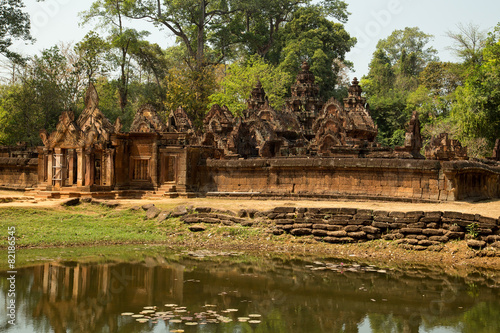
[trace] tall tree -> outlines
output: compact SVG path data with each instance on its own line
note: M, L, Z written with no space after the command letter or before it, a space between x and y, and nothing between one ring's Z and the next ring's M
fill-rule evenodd
M212 104L226 105L233 114L240 115L245 110L247 106L246 102L258 81L260 81L265 91L271 105L275 109L280 110L284 104L290 78L289 74L276 68L276 67L267 63L259 55L253 55L244 60L231 64L221 82L221 89L217 92L209 97Z
M125 2L124 7L126 16L133 19L141 19L149 21L160 27L166 28L169 31L174 34L186 49L189 56L187 59L190 66L197 70L202 69L207 62L218 62L223 59L212 59L208 61L205 56L207 44L207 30L211 21L222 15L226 15L237 11L238 1L210 0L187 0L183 1L167 0L147 0L139 1L130 0Z
M456 93L457 101L454 105L452 112L452 116L458 125L460 131L459 136L464 141L473 149L475 154L480 155L486 154L493 146L496 139L500 138L500 23L489 35L481 55L482 59L481 63L471 67L467 72L463 86L458 87ZM483 145L477 145L481 138L487 139Z
M327 13L322 6L307 6L299 9L295 12L291 21L284 26L280 33L280 39L282 44L281 55L280 69L289 73L291 78L295 78L300 68L300 65L303 60L307 60L310 64L311 70L316 77L316 80L320 87L320 93L324 98L328 98L334 95L337 83L337 79L340 68L334 60L344 61L346 53L354 46L356 39L350 36L344 28L343 24L330 21L327 17Z
M437 51L428 45L434 36L426 34L417 27L406 27L405 29L393 31L389 37L378 42L376 49L382 51L387 56L390 61L392 66L397 66L400 70L410 72L418 75L425 67L428 62L437 60Z
M91 30L80 42L75 45L75 51L79 56L79 58L75 65L76 72L80 73L85 72L89 84L96 81L96 75L106 73L106 64L105 64L107 52L109 48L109 44L101 38L98 34Z
M28 14L21 11L24 6L23 1L19 0L0 0L0 54L16 61L21 61L22 57L18 54L8 49L13 43L13 39L19 39L27 41L31 41L32 39L30 32L30 22Z
M437 51L428 45L433 36L424 33L417 28L406 28L401 30L396 30L387 38L379 41L371 62L368 75L364 76L361 82L371 107L372 115L379 128L378 140L387 145L401 145L404 140L405 127L413 111L411 108L420 102L424 94L422 89L415 93L419 87L419 75L431 61L437 61ZM414 93L412 101L409 99Z
M54 130L62 111L70 109L76 110L76 91L81 83L68 77L74 71L57 46L42 51L41 55L28 60L23 66L17 82L11 85L3 86L0 93L0 134L3 138L3 144L12 144L18 141L25 141L33 145L41 143L38 134L39 129Z
M110 52L110 59L113 64L119 68L120 74L117 84L119 95L119 104L123 114L128 103L128 90L131 73L131 67L132 55L142 39L150 33L143 31L139 32L134 29L126 28L124 20L126 11L131 1L127 0L96 0L88 11L81 13L84 25L95 19L98 20L98 27L102 28L109 33L108 39L111 49L117 52Z
M486 44L487 35L485 31L480 30L479 26L471 23L465 25L461 23L457 25L458 32L448 31L447 30L446 35L453 40L453 45L449 48L466 64L479 64L482 59L482 51Z

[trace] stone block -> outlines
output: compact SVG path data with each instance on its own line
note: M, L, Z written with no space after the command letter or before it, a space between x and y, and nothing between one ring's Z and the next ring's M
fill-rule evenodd
M188 227L189 230L193 232L199 232L204 231L206 230L206 226L202 224L193 224Z
M449 231L444 235L450 239L464 239L466 233L462 232Z
M312 234L312 230L308 228L300 228L296 229L292 229L290 232L292 235L297 236L301 236L308 235Z
M208 218L203 218L199 221L201 222L209 224L218 224L223 222L219 219L215 218L210 218L206 217Z
M442 215L442 212L440 211L431 211L427 212L424 212L424 218L438 218L440 219Z
M320 214L328 215L332 215L339 214L340 212L340 208L320 208L319 211Z
M345 226L339 225L328 225L327 230L330 231L336 231L343 230L343 227Z
M374 216L373 220L376 222L393 223L395 222L395 218L393 217Z
M357 231L359 232L348 232L348 237L353 237L351 238L359 239L366 238L366 233L362 231Z
M426 226L426 224L422 222L417 222L415 223L409 223L408 222L407 227L412 228L425 228Z
M344 215L351 215L351 216L356 214L357 210L358 209L350 208L340 208L339 213L339 214Z
M389 212L387 211L373 211L373 216L376 217L387 217L389 216Z
M479 240L475 240L469 239L471 240L467 240L467 246L471 248L478 249L484 248L486 246L486 242Z
M395 240L404 238L404 235L400 233L395 233L393 234L387 234L382 236L382 239L387 240Z
M380 233L380 229L377 228L372 226L365 226L361 228L361 230L368 234L376 234Z
M313 229L328 230L329 225L327 224L313 224L312 227Z
M423 229L421 228L401 228L400 231L401 233L406 234L422 234Z
M318 229L314 229L312 232L313 235L319 237L324 237L328 235L328 232L325 230Z
M437 241L443 243L445 243L449 241L449 238L445 236L431 236L430 235L429 240L433 241Z
M488 217L485 217L480 215L476 215L474 220L480 223L485 223L495 225L497 224L497 219Z
M489 243L500 242L500 235L490 235L486 237L486 241Z
M411 212L406 212L405 215L406 218L421 218L424 214L424 212L422 211L409 211Z
M350 225L369 225L373 222L370 220L349 220L348 223Z
M192 215L188 215L190 216L184 216L182 219L183 222L187 224L193 224L198 223L202 220L196 216Z
M348 226L347 226L343 229L347 232L355 232L360 230L361 228L360 226L354 225L350 225Z
M295 211L295 207L275 207L273 211L275 213L279 213L277 214L284 213L294 213Z
M195 210L195 212L200 213L210 213L212 210L212 208L208 207L197 207L193 210Z
M153 219L157 217L161 212L156 206L153 206L147 210L146 213L146 218L149 219Z
M329 237L347 237L347 232L344 230L340 230L338 231L329 231L328 234Z
M302 229L306 228L308 229L312 229L312 224L302 223L303 224L299 223L295 223L294 225L293 223L293 228L296 229Z
M423 246L427 246L425 247L436 245L440 245L440 242L436 241L428 240L420 240L418 243L418 245Z
M163 211L158 215L157 220L158 222L162 222L169 218L171 214L171 211Z
M449 226L448 230L452 231L453 232L462 232L464 229L458 225L453 225Z
M273 221L277 224L293 224L295 221L292 219L277 219Z
M430 236L442 236L444 234L444 230L438 229L423 229L422 232L423 235Z
M374 227L379 228L383 230L389 228L390 226L390 224L385 222L377 222L375 221L370 224Z
M400 218L405 218L406 213L404 212L392 211L394 212L389 212L389 217Z

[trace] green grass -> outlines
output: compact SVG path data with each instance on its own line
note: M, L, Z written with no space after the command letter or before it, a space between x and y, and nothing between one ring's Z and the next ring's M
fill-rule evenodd
M146 221L144 211L120 210L108 208L100 205L85 204L75 207L52 209L10 208L0 209L0 247L7 248L7 228L14 226L16 230L16 247L59 246L94 244L137 243L146 242L160 242L169 234L175 233L185 228L178 219L171 219L160 224L155 219Z

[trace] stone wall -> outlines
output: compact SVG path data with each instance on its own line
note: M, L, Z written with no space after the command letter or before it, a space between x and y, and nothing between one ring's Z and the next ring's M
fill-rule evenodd
M320 158L277 158L271 159L223 160L207 160L205 168L200 180L200 192L212 195L236 195L241 192L250 195L270 195L296 197L320 196L348 198L352 197L388 199L392 198L422 201L449 201L473 198L498 198L500 194L500 167L465 161L444 162L427 160L399 159Z
M19 190L36 186L38 182L38 158L16 158L0 157L0 189L14 189Z
M469 246L473 248L483 248L490 246L500 250L500 219L487 217L477 214L435 211L427 212L420 211L404 212L377 211L351 208L311 208L277 207L269 211L241 210L236 214L229 211L219 211L204 207L193 209L191 215L187 209L172 211L171 216L180 216L184 222L191 225L214 224L252 226L256 225L268 229L275 235L286 233L296 236L311 236L318 241L332 243L355 243L381 239L394 241L409 249L419 250L432 249L437 250L443 244L449 241L466 239ZM191 230L205 230L201 227Z

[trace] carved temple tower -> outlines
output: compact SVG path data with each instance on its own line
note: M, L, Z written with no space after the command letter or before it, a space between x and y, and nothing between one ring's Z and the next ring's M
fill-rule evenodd
M114 180L114 158L115 150L111 145L110 137L114 132L114 127L98 108L99 100L95 87L91 84L87 91L85 99L85 109L75 122L73 111L67 111L62 113L55 131L49 135L45 130L40 133L44 146L39 149L39 159L38 170L39 186L47 190L60 190L64 188L78 188L82 190L90 190L98 188L112 188Z
M291 87L291 97L286 102L286 108L290 111L296 114L303 128L303 134L308 140L312 139L315 135L312 129L314 121L324 105L319 95L319 87L315 82L315 77L310 71L310 67L307 62L304 61L301 66L301 70L297 76L296 81Z

